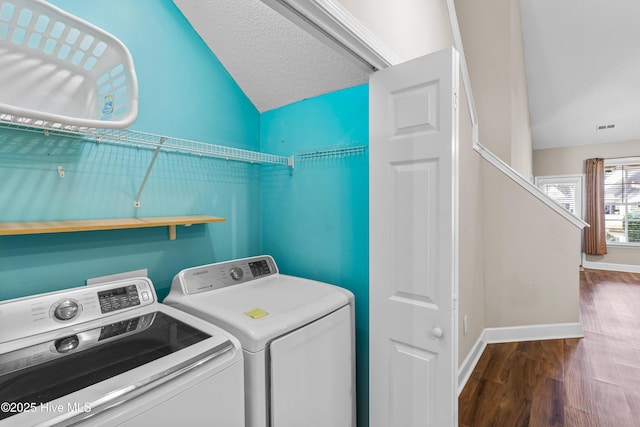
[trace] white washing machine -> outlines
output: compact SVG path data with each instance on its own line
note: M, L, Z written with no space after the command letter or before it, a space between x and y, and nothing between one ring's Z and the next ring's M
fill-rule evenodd
M238 340L210 323L158 302L152 283L148 278L137 278L56 292L0 302L0 426L51 426L55 425L142 426L210 425L244 427L244 388L242 351Z
M236 336L242 344L245 364L245 398L247 426L252 427L340 427L355 426L355 380L354 295L346 289L320 282L280 274L272 256L259 256L186 269L175 276L169 295L163 302L212 322Z

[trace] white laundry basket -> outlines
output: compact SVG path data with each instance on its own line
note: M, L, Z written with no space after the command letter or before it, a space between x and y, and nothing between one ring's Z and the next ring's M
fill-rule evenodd
M124 129L134 122L138 111L138 86L132 58L124 44L112 35L95 26L41 0L0 0L0 119L28 125L33 122L53 128L79 127Z

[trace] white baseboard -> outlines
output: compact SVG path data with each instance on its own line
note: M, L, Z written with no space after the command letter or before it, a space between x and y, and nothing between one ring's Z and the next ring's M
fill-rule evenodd
M484 339L484 330L458 369L458 395L460 394L467 382L473 370L477 364L487 345L487 343Z
M582 265L585 268L589 269L593 269L613 271L627 272L636 273L640 273L640 266L637 265L619 264L610 263L594 262L583 260Z
M537 340L576 338L585 337L580 322L575 323L569 323L519 326L511 327L485 328L478 338L471 350L458 369L458 395L462 391L479 360L487 345L494 343L517 342Z
M580 322L574 323L549 324L541 325L532 325L509 327L487 328L482 332L487 343L521 342L522 341L541 340L571 338L580 338L584 336Z

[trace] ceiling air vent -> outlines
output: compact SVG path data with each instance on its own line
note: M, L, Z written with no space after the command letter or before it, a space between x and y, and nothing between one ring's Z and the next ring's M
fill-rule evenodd
M615 124L608 124L604 125L598 125L596 128L597 131L602 130L611 129L615 128Z

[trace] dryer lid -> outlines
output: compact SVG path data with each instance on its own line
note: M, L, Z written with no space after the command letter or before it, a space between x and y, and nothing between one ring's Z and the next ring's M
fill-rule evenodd
M312 322L346 305L353 303L353 294L346 289L325 283L297 277L277 274L265 278L229 287L193 295L171 293L164 302L202 318L228 331L240 341L244 350L254 352L262 351L271 340Z

